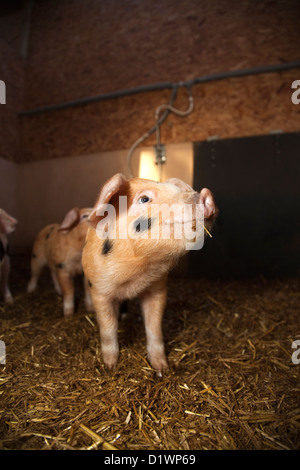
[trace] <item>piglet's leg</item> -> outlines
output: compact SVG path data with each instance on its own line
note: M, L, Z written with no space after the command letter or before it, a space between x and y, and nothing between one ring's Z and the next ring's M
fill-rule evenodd
M51 269L51 275L55 290L58 295L62 295L61 287L60 286L57 277L55 269Z
M117 304L103 296L95 294L96 295L92 295L93 304L96 312L97 321L99 326L100 332L101 348L104 365L108 368L111 369L116 366L119 354L119 348L117 335L118 325L118 311Z
M167 291L165 284L158 283L145 293L142 299L142 307L144 318L147 342L147 347L148 357L152 367L156 369L159 376L161 376L163 371L168 368L163 339L162 326L162 320L166 302Z
M84 282L85 300L85 305L88 312L93 312L94 309L93 306L91 295L90 293L88 281L86 277L84 276L83 275Z
M74 284L73 280L69 274L69 273L63 270L59 269L57 271L57 279L61 289L63 297L63 308L64 316L67 317L73 315L74 311Z
M38 280L42 269L46 263L45 264L45 260L41 255L33 254L31 260L31 277L26 291L30 293L35 291L36 289Z
M1 291L3 295L4 299L4 301L8 304L13 304L13 298L9 288L8 284L10 269L10 261L8 256L5 256L2 263L0 276L1 280Z

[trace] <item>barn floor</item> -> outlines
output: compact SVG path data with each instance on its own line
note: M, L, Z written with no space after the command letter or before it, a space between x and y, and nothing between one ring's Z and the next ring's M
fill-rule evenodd
M182 279L174 276L170 278L168 303L164 321L164 332L170 369L162 379L158 379L146 360L144 327L139 317L139 304L132 301L128 317L121 319L119 336L121 353L118 368L113 372L107 372L101 362L98 330L93 314L86 314L80 294L82 289L78 279L76 313L72 319L66 320L62 317L61 299L54 293L48 273L44 273L38 293L26 294L26 286L29 277L28 264L15 257L11 280L11 289L15 298L14 307L0 305L1 330L0 337L6 344L6 365L0 365L0 449L118 449L122 450L279 449L300 449L300 365L293 365L291 343L300 338L299 318L300 290L300 279L267 280L262 277L254 280L231 282Z

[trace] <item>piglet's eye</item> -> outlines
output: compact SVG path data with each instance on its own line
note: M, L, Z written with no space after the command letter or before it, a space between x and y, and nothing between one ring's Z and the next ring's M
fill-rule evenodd
M151 201L151 200L148 196L144 195L145 196L140 197L138 201L138 203L143 204Z

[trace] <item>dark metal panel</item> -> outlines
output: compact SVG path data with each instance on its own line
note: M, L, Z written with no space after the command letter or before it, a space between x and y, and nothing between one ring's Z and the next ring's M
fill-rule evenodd
M220 213L211 239L206 239L203 250L189 254L189 272L190 276L217 278L241 278L262 274L268 277L294 275L300 273L300 150L300 133L280 134L199 142L194 143L194 188L199 189L206 186L213 191Z

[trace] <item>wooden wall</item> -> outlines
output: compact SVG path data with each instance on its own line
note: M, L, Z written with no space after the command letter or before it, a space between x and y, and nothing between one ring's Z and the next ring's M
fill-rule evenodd
M15 161L19 159L19 154L20 122L18 118L18 113L22 110L24 105L23 98L24 84L25 62L20 52L22 42L24 18L24 13L21 2L16 1L14 2L0 2L0 80L4 80L6 87L6 104L0 104L0 157L4 158L11 161Z
M222 138L256 135L269 133L272 129L281 129L285 132L300 131L300 108L291 103L291 83L296 78L295 70L283 72L245 77L193 86L194 110L188 117L179 117L171 113L161 128L161 140L164 144L205 140L210 136L218 136ZM134 142L155 124L155 110L160 104L169 102L170 90L142 94L39 115L22 118L22 151L20 161L33 161L76 155L83 155L91 153L130 148ZM184 111L188 106L188 97L185 89L180 89L174 106ZM154 145L156 138L154 133L143 145Z
M32 18L26 81L26 92L25 107L30 108L152 83L168 81L174 82L183 81L211 73L295 60L299 60L300 24L299 2L295 0L221 0L215 1L197 0L41 0L35 2Z
M40 0L34 2L31 21L28 56L25 64L24 90L23 110L164 81L178 82L213 73L299 60L300 12L297 0L274 0L270 1L234 0L207 1L203 0L126 0ZM170 89L115 99L34 116L10 117L10 131L5 126L0 142L1 156L19 163L117 150L127 149L155 123L154 114L157 106L170 100ZM291 103L291 82L300 78L300 69L283 72L231 79L194 86L192 90L195 102L195 111L185 119L171 114L161 129L163 143L187 142L204 139L212 135L227 137L262 134L279 128L287 132L300 130L299 108ZM13 77L22 77L22 59L6 52L4 58ZM186 90L180 88L174 105L185 110L188 104ZM4 115L0 121L2 126L11 111L6 104ZM151 145L156 141L153 135L142 145ZM19 110L20 106L13 105L14 111ZM7 41L4 47L12 49ZM8 77L9 83L17 81Z

